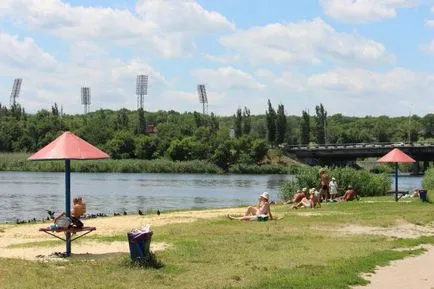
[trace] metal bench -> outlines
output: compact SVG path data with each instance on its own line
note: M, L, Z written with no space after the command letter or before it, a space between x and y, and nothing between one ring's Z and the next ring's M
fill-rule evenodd
M71 241L73 241L86 235L96 230L96 227L83 227L81 228L71 227L69 228L58 228L54 229L48 228L40 228L39 231L43 232L66 242L66 239L55 234L58 233L67 233L74 234L82 232L85 232L71 239Z

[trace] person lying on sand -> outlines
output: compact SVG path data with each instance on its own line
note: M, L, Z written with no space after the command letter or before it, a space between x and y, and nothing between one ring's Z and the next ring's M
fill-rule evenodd
M259 203L256 207L250 206L247 210L244 216L240 217L234 217L228 214L228 218L232 220L255 220L262 219L266 220L269 219L273 219L270 208L269 197L269 193L265 192L260 195L259 199Z
M292 208L297 209L302 207L307 208L314 208L317 206L322 207L318 198L315 194L316 191L313 187L309 192L309 198L306 197L304 198L298 203L292 206Z

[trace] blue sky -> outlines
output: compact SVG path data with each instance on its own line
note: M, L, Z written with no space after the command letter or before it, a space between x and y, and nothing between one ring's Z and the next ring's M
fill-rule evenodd
M201 109L195 90L197 83L205 83L208 92L209 110L219 115L231 115L239 108L246 106L255 114L264 113L268 97L274 105L284 103L287 114L299 115L303 109L314 110L315 105L323 103L330 114L341 113L348 115L408 115L409 111L421 115L434 112L434 0L314 0L296 1L274 0L122 0L1 0L0 8L0 103L8 104L13 78L23 77L22 91L19 102L31 113L58 103L66 113L81 113L80 86L90 86L92 93L91 111L101 108L136 108L135 75L150 74L149 92L145 99L145 109L150 111L163 110L192 111Z

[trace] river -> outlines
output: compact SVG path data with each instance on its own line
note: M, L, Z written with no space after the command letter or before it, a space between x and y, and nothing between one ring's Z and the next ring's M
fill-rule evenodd
M71 173L71 196L82 196L87 204L87 213L105 213L111 215L115 212L119 213L124 211L137 214L137 210L161 210L212 208L231 207L255 203L258 196L262 191L267 191L273 200L278 199L280 186L291 179L292 175L215 175L193 174L130 174L108 173ZM64 173L12 172L0 172L0 222L47 217L46 210L52 210L59 212L64 210ZM422 177L400 177L398 186L402 189L409 189L420 186Z

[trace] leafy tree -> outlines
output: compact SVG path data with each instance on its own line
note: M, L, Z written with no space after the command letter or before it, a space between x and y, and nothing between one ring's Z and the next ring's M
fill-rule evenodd
M389 117L385 116L380 116L379 118L378 116L374 129L374 133L376 137L377 142L390 142L390 130Z
M128 129L129 121L128 110L124 108L123 108L121 109L120 109L117 115L117 129L120 130Z
M272 106L272 105L269 99L268 100L268 109L266 112L266 122L268 134L267 133L268 141L272 146L275 143L276 139L276 113Z
M300 141L302 145L308 145L310 141L310 117L309 113L303 110L302 113L302 117L300 125Z
M422 118L423 133L424 137L429 138L430 138L434 137L434 114L431 113L426 115Z
M59 116L59 110L56 102L52 107L52 114L57 117Z
M106 148L107 152L111 155L112 158L117 159L123 159L134 158L134 154L136 149L135 140L132 134L128 131L124 130L125 131L120 131L115 134L113 138L107 143Z
M251 128L251 123L250 110L246 107L244 107L243 116L242 115L243 123L243 134L247 135L250 134Z
M321 104L318 106L316 106L316 114L315 118L316 124L316 135L317 143L320 144L325 144L326 142L326 137L325 133L326 125L327 113L324 108L325 107Z
M138 116L137 131L138 134L146 134L146 126L147 126L143 108L139 108L137 112Z
M222 143L217 147L212 156L212 159L216 165L226 171L228 170L229 166L233 164L234 160L232 147L232 143L229 141L224 141L226 142Z
M261 139L257 139L252 142L251 150L250 154L253 160L257 163L261 161L264 158L268 151L268 146L265 140Z
M154 155L157 150L158 144L158 140L155 136L151 136L139 135L135 140L136 145L135 154L137 158L142 159L153 159Z
M213 113L211 113L210 118L210 127L212 132L215 133L219 130L219 121L215 114Z
M243 119L242 116L242 111L241 109L237 109L237 111L235 115L234 116L234 133L236 138L237 138L241 137L243 132L242 129L242 123Z
M196 128L198 128L204 125L203 119L202 118L202 114L198 113L199 112L194 111L193 116L194 114L194 119L196 126Z
M287 120L286 118L283 104L279 104L277 112L276 127L276 132L277 132L276 137L276 141L279 145L285 142L287 130Z

